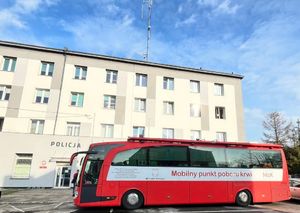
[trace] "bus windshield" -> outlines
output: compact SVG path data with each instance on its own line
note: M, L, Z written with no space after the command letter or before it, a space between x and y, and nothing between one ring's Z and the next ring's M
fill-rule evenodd
M99 173L101 169L104 159L107 153L113 148L121 146L123 144L108 144L104 145L99 145L94 147L90 150L90 154L87 154L86 158L87 158L84 170L83 179L83 185L96 185L98 182Z

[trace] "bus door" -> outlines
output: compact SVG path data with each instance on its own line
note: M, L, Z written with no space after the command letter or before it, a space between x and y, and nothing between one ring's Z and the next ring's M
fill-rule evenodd
M172 176L172 171L179 171L188 169L189 164L188 162L187 147L183 146L164 146L160 147L153 147L149 148L149 169L151 170L149 180L147 181L148 187L147 204L185 204L189 203L189 182L180 180L181 177L178 177L178 180Z
M89 151L88 151L83 164L79 181L77 184L78 188L80 188L80 202L83 203L94 202L101 201L101 196L96 195L101 193L101 188L98 189L98 186L103 185L101 184L102 180L100 174L101 176L101 171L104 160L107 153L112 149L121 145L122 144L106 144L102 145L99 145L94 147Z

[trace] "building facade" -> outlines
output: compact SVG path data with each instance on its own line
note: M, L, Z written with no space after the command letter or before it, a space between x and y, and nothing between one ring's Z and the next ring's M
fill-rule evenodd
M68 161L71 154L77 151L86 150L91 143L105 141L125 140L130 136L140 136L162 138L199 139L217 141L244 141L244 133L243 110L241 85L242 76L233 74L133 60L79 52L1 41L0 46L0 136L1 150L0 160L7 163L1 165L0 174L0 187L68 187L70 183L70 176L74 169L70 168Z

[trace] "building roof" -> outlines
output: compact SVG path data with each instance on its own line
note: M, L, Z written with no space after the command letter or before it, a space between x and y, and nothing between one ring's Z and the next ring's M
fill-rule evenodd
M199 73L229 77L241 79L243 79L243 76L238 74L221 72L208 70L200 68L200 69L193 68L166 64L162 64L153 62L130 59L129 59L118 57L109 56L98 54L92 53L88 53L77 51L68 50L67 48L62 49L56 48L52 48L34 45L28 44L24 44L15 42L3 41L0 40L0 45L10 47L27 49L41 51L56 53L71 55L85 57L93 58L112 61L127 63L140 65L147 66L163 68L171 69L179 71L195 72Z

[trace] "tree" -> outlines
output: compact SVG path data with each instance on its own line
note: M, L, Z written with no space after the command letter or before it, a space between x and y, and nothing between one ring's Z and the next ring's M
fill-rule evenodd
M287 147L289 146L284 147L286 158L288 165L288 170L290 175L300 175L300 146L296 147Z
M299 118L296 122L296 125L291 126L291 141L293 146L295 147L300 146L300 121Z
M292 123L291 122L287 122L282 114L278 112L272 112L268 114L263 122L263 126L265 130L263 134L264 138L263 139L264 142L277 144L286 145L290 139L291 137L291 133L290 135Z

